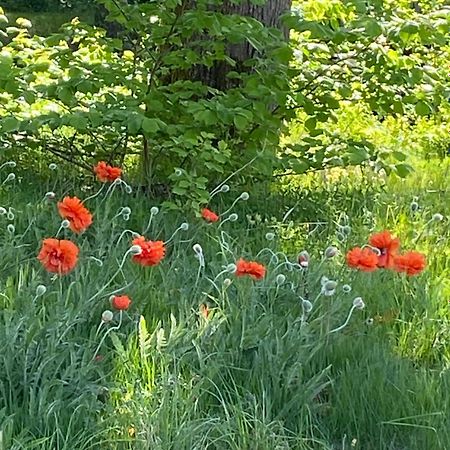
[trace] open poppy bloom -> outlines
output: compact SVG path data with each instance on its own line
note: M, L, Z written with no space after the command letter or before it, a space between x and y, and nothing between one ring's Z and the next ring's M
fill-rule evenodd
M358 269L365 272L371 272L377 269L378 260L378 256L372 249L356 247L349 251L346 256L347 265L352 268Z
M142 251L140 254L132 256L133 261L143 266L153 266L159 264L165 255L165 246L163 241L154 241L146 240L142 235L132 241L132 244L141 247Z
M122 295L124 296L112 296L111 300L111 304L114 309L119 310L127 310L131 304L131 299L126 295Z
M219 216L212 211L206 208L203 208L201 212L202 217L205 221L210 222L216 222L220 220Z
M256 262L246 261L242 258L237 261L235 275L238 276L243 276L248 275L254 279L260 280L265 277L266 272L266 268L262 265Z
M383 268L392 268L394 265L394 257L395 257L400 245L399 239L393 237L389 231L382 231L384 232L377 233L371 236L369 240L370 245L376 248L380 251L380 255L378 257L378 267Z
M52 238L43 239L42 247L37 257L38 259L48 272L62 274L66 274L74 269L78 260L79 249L76 244L68 240L60 240Z
M122 175L122 169L118 167L114 167L109 165L104 161L100 161L94 168L94 172L96 175L98 180L102 182L113 182Z
M76 197L65 197L62 202L58 202L58 207L59 213L63 219L67 219L70 223L70 229L76 233L80 233L86 230L92 223L92 215L86 207L82 204L81 200Z
M394 269L399 272L403 272L410 276L417 275L423 271L426 266L426 258L424 254L414 251L409 251L402 255L399 255L394 258Z

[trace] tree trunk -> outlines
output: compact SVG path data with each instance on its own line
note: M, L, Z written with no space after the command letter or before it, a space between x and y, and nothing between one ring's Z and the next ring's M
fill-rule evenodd
M238 67L232 67L224 62L217 62L211 69L204 66L197 66L190 74L191 78L197 80L201 81L216 89L225 90L233 86L233 81L230 81L226 76L229 71L240 71L249 70L243 68L243 63L247 60L257 56L258 51L247 42L236 45L229 46L228 53L230 57L236 61ZM243 16L255 18L267 27L282 29L286 41L289 36L289 30L283 26L280 20L281 15L289 11L293 0L267 0L264 5L254 5L248 0L243 0L239 5L233 4L228 0L225 0L219 11L225 14L237 14ZM209 37L205 36L206 40Z

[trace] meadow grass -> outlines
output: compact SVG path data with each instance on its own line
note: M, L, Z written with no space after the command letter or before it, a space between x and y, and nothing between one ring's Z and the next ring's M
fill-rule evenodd
M97 182L87 189L58 169L54 176L31 186L26 172L0 187L0 204L6 211L0 218L2 259L0 263L0 443L7 449L223 449L276 450L288 449L441 450L450 446L448 348L445 344L449 328L449 208L447 183L449 160L416 161L417 171L405 180L376 177L368 171L345 171L291 178L267 192L262 188L231 186L231 192L214 197L211 208L223 213L246 188L250 194L249 201L238 201L232 211L239 218L208 225L192 211L183 214L167 211L153 199L118 188L105 197L106 186L100 195L85 202L94 215L94 224L81 236L61 228L55 202L44 195L54 190L57 200L67 194L87 198L101 187ZM343 259L348 248L366 243L370 233L388 228L401 239L403 248L424 251L429 266L422 275L413 278L385 270L367 274L348 270ZM59 237L73 240L80 246L80 260L74 272L59 278L45 272L36 259L43 238L54 236L59 229ZM141 267L130 260L131 230L140 234L148 227L147 238L168 241L165 260L155 267ZM241 256L265 264L268 273L262 281L236 277L228 267ZM127 293L133 301L130 310L114 313L113 322L101 323L102 311L110 309L109 298L112 293ZM293 267L301 250L308 250L312 258L307 271ZM323 276L339 283L333 296L322 295ZM347 326L335 332L346 321L355 296L364 298L365 310L354 309ZM323 258L324 250L334 244L340 253L331 259ZM201 266L192 246L201 244L206 267ZM152 206L161 207L148 226ZM444 221L431 221L434 213L443 214ZM47 287L44 295L36 295L39 284ZM2 183L10 169L0 170ZM346 283L352 287L350 294L342 288ZM189 230L178 229L187 221ZM310 311L302 299L312 302ZM132 209L128 218L123 207Z

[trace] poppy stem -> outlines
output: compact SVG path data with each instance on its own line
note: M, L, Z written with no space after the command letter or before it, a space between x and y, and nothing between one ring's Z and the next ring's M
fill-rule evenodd
M89 200L94 198L98 196L101 193L105 186L105 184L103 184L101 188L97 191L98 192L90 196L83 200L83 204Z
M357 306L353 305L350 310L346 320L345 321L342 325L330 331L329 330L329 334L340 331L345 328L348 324L351 318L353 311L357 308L355 307Z
M122 322L123 316L123 312L124 311L120 310L119 317L119 322L117 326L109 328L103 336L94 354L93 359L95 359L100 349L109 333L112 331L120 329ZM99 331L103 321L102 321L97 332Z

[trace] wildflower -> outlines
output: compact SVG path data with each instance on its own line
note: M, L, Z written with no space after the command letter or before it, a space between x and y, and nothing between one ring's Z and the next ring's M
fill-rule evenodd
M378 260L378 256L371 249L367 248L361 249L360 247L356 247L349 251L346 256L347 263L349 267L361 270L365 272L371 272L377 269Z
M378 257L378 261L377 265L381 268L392 268L394 263L394 258L398 249L400 245L399 239L393 237L389 231L382 231L384 232L377 233L371 236L369 240L370 245L376 248L380 251L380 255Z
M203 208L201 212L202 217L205 221L210 222L216 222L220 220L219 216L212 211L206 208Z
M122 295L124 296L113 296L110 298L111 304L114 309L121 310L127 310L131 304L131 299L126 295Z
M47 271L52 273L65 274L73 270L76 265L78 260L79 248L72 242L68 240L61 240L50 238L48 238L43 241L42 247L37 257Z
M415 251L411 251L401 255L399 255L394 258L394 269L399 272L405 272L409 276L417 275L423 271L426 266L426 258L424 254Z
M109 165L104 161L100 161L94 168L94 171L96 175L98 180L102 182L112 182L119 178L122 173L122 169L117 167L113 167Z
M300 252L297 259L298 259L298 263L300 266L305 268L308 267L310 258L309 253L305 250L301 252Z
M153 266L159 264L165 255L165 247L163 241L156 241L146 240L142 235L132 241L132 244L140 247L142 251L140 254L133 254L133 261L143 266Z
M82 204L81 200L76 197L65 197L62 202L58 202L58 207L59 213L63 219L69 220L70 224L70 229L76 233L80 233L86 230L92 223L92 215L86 207Z
M105 310L102 314L102 322L107 323L112 321L113 319L113 312L109 310Z
M241 258L237 261L236 266L236 273L235 271L236 276L243 276L248 275L254 279L260 280L265 277L266 271L265 267L257 262L247 261Z
M202 316L204 319L208 319L209 313L210 315L210 310L206 304L201 304L199 308L199 311Z

